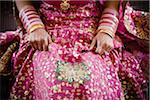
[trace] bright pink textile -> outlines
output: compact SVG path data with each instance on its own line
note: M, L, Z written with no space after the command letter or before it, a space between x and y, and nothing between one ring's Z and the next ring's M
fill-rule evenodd
M54 43L49 45L50 51L34 51L30 46L26 38L27 34L23 35L20 42L20 47L18 51L13 55L14 61L14 75L16 75L16 80L12 88L10 98L18 99L23 100L23 99L30 100L76 100L116 100L120 99L123 94L120 81L118 75L119 73L123 77L129 76L133 81L134 86L136 91L140 98L144 98L141 88L141 84L147 83L144 76L138 61L132 54L122 49L122 45L121 41L117 35L114 41L115 48L109 54L105 54L101 57L99 54L95 54L94 51L89 51L89 47L92 39L94 37L93 30L95 28L97 28L98 22L100 18L101 12L100 13L101 7L97 7L96 3L93 1L88 1L90 2L80 7L78 4L78 7L65 13L61 12L61 10L55 6L43 3L40 8L41 17L46 26L46 28L50 35L55 39ZM55 71L58 65L57 62L58 61L66 62L73 65L76 64L80 64L83 62L87 65L90 72L90 80L85 81L83 84L75 83L73 82L69 83L63 80L57 80Z

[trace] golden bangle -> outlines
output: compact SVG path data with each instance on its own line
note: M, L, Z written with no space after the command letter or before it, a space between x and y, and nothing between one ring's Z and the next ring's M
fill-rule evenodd
M116 37L115 36L115 35L111 30L105 29L100 29L99 32L101 32L105 33L111 37L112 38Z
M107 30L111 31L112 34L114 31L112 27L105 26L101 25L103 26L99 26L98 29L99 30Z
M42 24L37 24L33 25L29 30L29 33L33 32L35 30L40 28L44 28L44 25Z

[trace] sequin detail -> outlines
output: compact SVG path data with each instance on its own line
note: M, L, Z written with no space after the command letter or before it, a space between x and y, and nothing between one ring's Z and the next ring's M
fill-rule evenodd
M56 71L56 75L57 79L69 82L70 83L75 82L79 82L77 83L83 84L84 81L89 80L90 80L90 72L88 68L88 66L83 63L76 63L72 64L67 62L57 61L57 67L55 73Z

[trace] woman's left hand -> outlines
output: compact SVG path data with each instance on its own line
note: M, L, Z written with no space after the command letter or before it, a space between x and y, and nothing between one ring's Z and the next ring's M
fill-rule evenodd
M109 53L114 46L113 42L113 38L111 38L108 34L99 32L97 32L97 35L93 38L90 48L90 50L94 48L95 44L96 46L96 51L95 52L99 53L101 55L104 53Z

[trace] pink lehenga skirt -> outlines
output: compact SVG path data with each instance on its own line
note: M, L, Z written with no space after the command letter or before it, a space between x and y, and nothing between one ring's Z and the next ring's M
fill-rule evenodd
M125 94L123 89L121 86L121 81L119 78L120 75L123 80L127 77L131 79L134 89L137 93L137 98L145 98L141 89L142 85L147 82L144 77L138 61L132 54L122 49L122 44L118 41L118 35L114 41L115 48L109 54L105 54L101 56L93 51L95 50L89 50L89 48L91 41L94 36L94 31L97 27L100 16L100 10L94 2L90 2L83 6L74 6L66 13L61 12L61 10L56 8L52 5L46 4L41 4L39 11L47 30L52 37L54 42L51 44L49 44L49 51L36 51L32 49L28 41L28 34L25 34L22 30L16 32L20 37L20 46L18 50L14 54L12 60L14 63L13 65L14 69L15 81L12 87L10 95L10 99L24 100L120 100ZM20 34L23 33L23 35Z

